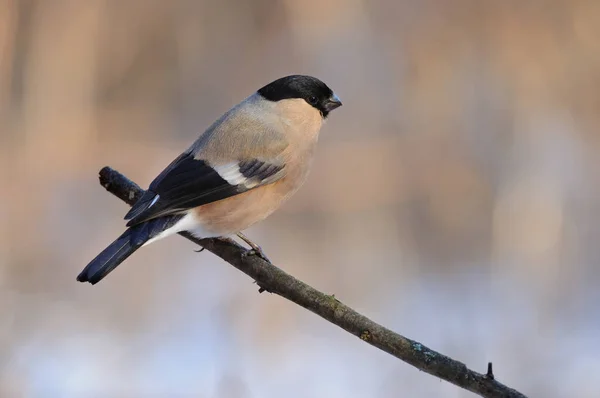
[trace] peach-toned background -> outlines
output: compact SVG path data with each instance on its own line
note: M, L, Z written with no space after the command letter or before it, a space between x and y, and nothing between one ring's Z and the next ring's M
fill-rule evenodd
M191 243L174 237L141 250L97 287L74 282L83 266L122 231L126 206L99 187L96 173L104 164L113 166L144 186L221 113L268 81L292 73L312 74L325 80L345 102L325 125L312 176L300 192L273 217L247 231L280 267L386 325L481 371L493 360L498 379L534 397L600 397L600 276L598 261L600 257L600 1L373 0L233 1L0 0L0 397L472 397L466 392L425 374L369 346L306 311L275 296L260 295L250 279L208 253L196 254Z

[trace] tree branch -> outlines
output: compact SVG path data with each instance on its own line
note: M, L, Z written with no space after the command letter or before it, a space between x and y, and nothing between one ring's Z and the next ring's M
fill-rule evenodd
M187 233L179 234L205 248L232 265L255 280L264 289L289 300L309 310L366 342L398 358L420 370L484 397L526 398L523 394L498 382L494 377L489 363L487 374L481 374L471 370L464 364L430 349L420 343L402 336L378 324L347 306L334 297L320 292L259 257L245 255L247 250L230 239L198 239ZM131 205L145 192L136 184L115 170L105 166L100 172L100 182L109 192Z

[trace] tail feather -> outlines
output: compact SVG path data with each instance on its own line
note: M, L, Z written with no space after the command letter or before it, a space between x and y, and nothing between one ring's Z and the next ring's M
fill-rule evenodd
M120 236L89 263L77 277L77 281L82 282L88 282L93 285L97 283L105 277L132 254L141 247L148 241L171 227L180 220L182 216L177 215L158 218L130 227Z
M142 246L144 242L132 243L131 234L131 229L128 229L118 238L105 249L95 258L91 261L77 277L77 281L82 282L88 282L93 285L101 280L138 249Z

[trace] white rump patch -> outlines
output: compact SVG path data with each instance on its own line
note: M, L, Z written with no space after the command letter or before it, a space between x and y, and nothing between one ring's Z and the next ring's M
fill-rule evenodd
M205 230L202 226L200 222L192 211L190 211L180 220L171 227L163 231L159 234L146 242L142 245L145 246L156 241L183 231L189 231L195 236L200 239L214 236Z

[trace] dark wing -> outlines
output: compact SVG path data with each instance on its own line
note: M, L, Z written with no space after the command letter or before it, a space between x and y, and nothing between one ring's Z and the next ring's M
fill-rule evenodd
M177 158L153 181L148 189L125 216L125 220L130 220L126 226L131 226L157 217L179 213L186 210L233 196L257 187L274 182L285 175L284 164L274 164L256 159L251 159L214 167L188 153L184 153Z

